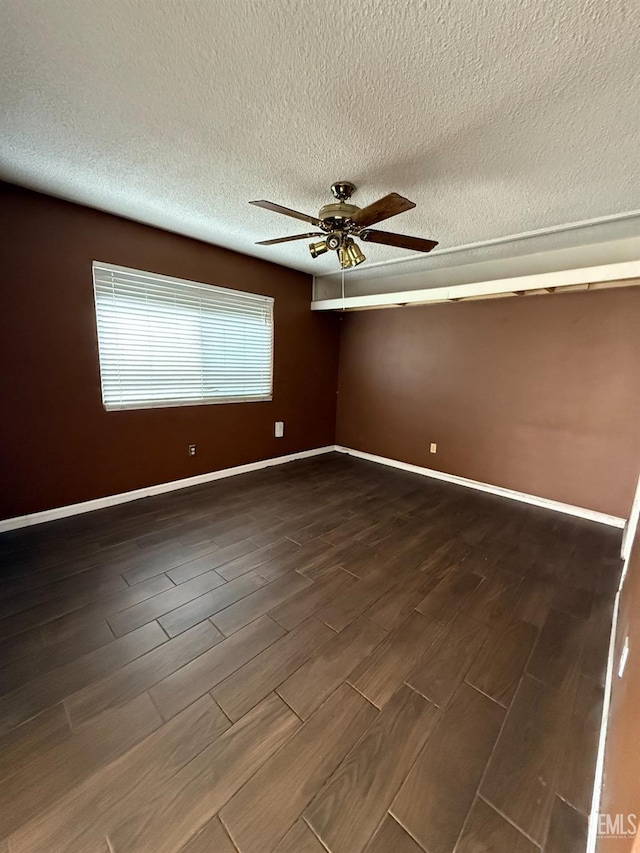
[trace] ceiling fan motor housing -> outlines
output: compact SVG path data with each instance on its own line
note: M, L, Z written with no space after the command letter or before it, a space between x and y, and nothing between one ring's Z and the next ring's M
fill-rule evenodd
M357 206L343 202L339 202L323 206L318 217L322 222L331 227L340 227L351 222L353 218L360 210Z

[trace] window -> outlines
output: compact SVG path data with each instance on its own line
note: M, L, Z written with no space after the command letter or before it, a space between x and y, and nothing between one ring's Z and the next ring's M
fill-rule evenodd
M107 410L270 400L272 396L273 298L94 262L93 272L103 404Z

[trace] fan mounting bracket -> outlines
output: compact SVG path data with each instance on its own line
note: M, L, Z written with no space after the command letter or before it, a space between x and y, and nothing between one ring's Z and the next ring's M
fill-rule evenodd
M348 181L337 181L331 185L331 190L333 195L338 201L343 202L349 199L356 190L356 186L352 183Z

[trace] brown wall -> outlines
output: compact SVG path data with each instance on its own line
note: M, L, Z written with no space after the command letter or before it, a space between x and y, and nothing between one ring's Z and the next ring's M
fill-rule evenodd
M620 595L620 604L614 658L614 671L605 756L604 784L600 809L600 815L624 815L625 829L629 829L626 821L628 815L636 815L636 826L640 829L640 528L631 551L626 580ZM630 853L635 840L631 837L619 838L602 837L597 847L598 853ZM623 678L618 678L617 671L626 636L629 637L629 655Z
M1 297L0 320L0 463L0 518L33 512L323 445L334 443L338 329L337 317L310 313L311 277L302 273L5 184L0 184ZM102 407L91 272L94 260L275 296L274 402L196 406L107 413ZM277 441L273 436L274 420L285 420L285 437ZM197 457L187 458L187 445L197 443Z
M629 515L640 448L640 288L400 308L345 314L340 353L337 442L348 447L623 517ZM439 444L436 456L429 453L430 441Z
M1 266L3 273L0 318L0 432L1 462L0 518L37 511L283 454L333 443L339 318L310 312L310 276L109 215L0 183ZM622 516L629 512L636 460L640 452L640 288L604 292L406 308L348 314L342 320L337 441L346 446ZM275 296L275 377L273 402L200 406L106 413L101 402L91 271L92 259ZM273 421L285 420L285 439L273 438ZM198 444L198 456L187 458L189 443ZM438 455L428 454L430 441L438 442Z

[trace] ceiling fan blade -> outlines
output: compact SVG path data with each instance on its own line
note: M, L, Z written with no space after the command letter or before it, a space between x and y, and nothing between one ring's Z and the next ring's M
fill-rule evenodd
M273 245L281 243L314 237L325 236L323 232L311 232L308 233L273 239L257 242L256 245Z
M249 201L250 204L278 213L300 220L304 221L317 226L322 225L319 219L274 203L264 200Z
M358 225L365 226L371 225L409 210L417 205L396 193L391 193L362 209L354 216L354 220Z
M428 252L438 245L437 241L420 238L372 229L365 229L358 235L361 240L368 242L378 243L411 250L424 252Z

